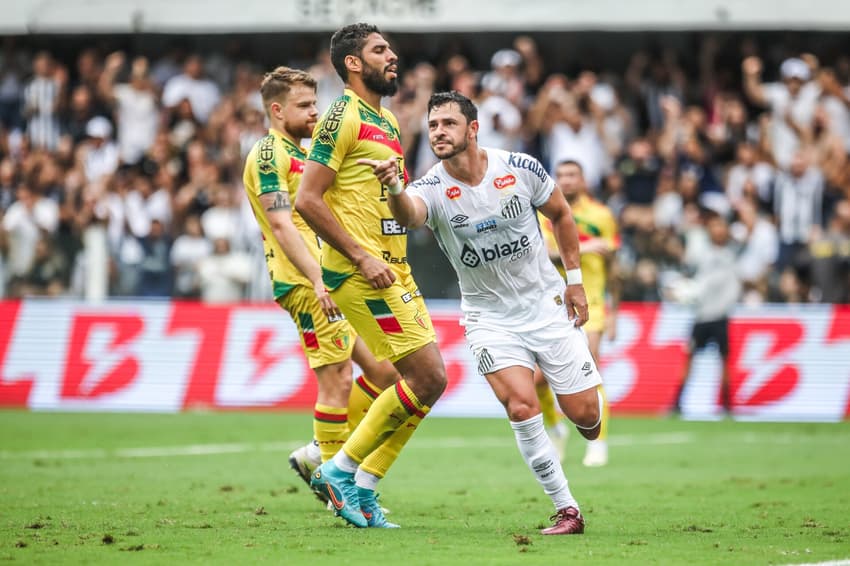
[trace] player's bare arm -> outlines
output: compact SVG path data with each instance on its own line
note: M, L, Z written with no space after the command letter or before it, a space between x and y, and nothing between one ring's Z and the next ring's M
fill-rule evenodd
M547 202L539 208L540 212L551 220L554 235L560 251L561 259L566 270L580 269L580 258L578 234L571 210L561 191L555 190ZM580 327L588 321L588 305L584 289L581 283L572 284L568 280L565 296L569 315L575 315L575 325Z
M300 233L292 221L292 209L289 194L283 190L261 194L259 200L264 214L270 225L277 241L286 256L298 270L310 280L317 298L325 315L330 316L337 316L341 314L338 307L330 297L323 283L321 273L321 267L309 251Z
M347 257L358 269L374 288L389 288L395 280L395 275L387 264L369 254L359 245L336 219L323 199L323 195L333 183L336 173L333 169L313 161L308 161L305 166L295 205L296 209L308 224L323 241Z
M427 210L423 201L417 197L412 197L403 190L398 195L388 190L388 205L395 219L401 224L410 229L421 227L427 219ZM381 184L388 187L401 182L398 178L398 166L396 157L392 157L386 160L358 159L359 164L370 166Z

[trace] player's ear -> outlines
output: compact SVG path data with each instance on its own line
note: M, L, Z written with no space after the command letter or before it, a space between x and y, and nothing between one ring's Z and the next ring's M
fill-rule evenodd
M479 124L478 120L472 120L469 124L469 131L472 133L473 137L477 137L477 136L479 129Z
M269 105L269 109L271 116L275 116L279 115L282 109L282 105L279 102L275 101Z
M346 68L349 72L353 72L360 73L362 70L362 62L360 58L354 55L347 55L344 60Z

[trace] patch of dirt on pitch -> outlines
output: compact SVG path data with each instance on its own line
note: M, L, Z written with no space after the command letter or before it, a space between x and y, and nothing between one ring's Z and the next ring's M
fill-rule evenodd
M18 548L26 548L28 545L25 541L21 540L19 540L15 543L15 547Z
M256 509L255 508L254 514L259 516L260 515L269 515L263 506L261 506Z
M234 487L231 485L224 485L219 487L219 491L221 492L225 492L225 493L234 491Z
M714 532L714 529L697 525L690 525L682 529L685 532L691 532L710 533Z
M44 522L40 521L36 521L24 526L28 529L32 529L36 530L41 529L47 526L48 525Z
M110 545L114 543L115 541L114 537L110 534L105 534L102 538L102 543L105 545Z
M532 544L532 540L526 535L515 534L511 536L513 536L513 540L517 546L527 546Z

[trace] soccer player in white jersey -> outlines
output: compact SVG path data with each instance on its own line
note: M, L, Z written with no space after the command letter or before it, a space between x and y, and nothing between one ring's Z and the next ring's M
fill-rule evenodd
M601 379L581 327L588 319L587 301L581 280L578 234L568 203L539 162L529 155L479 147L477 141L477 109L469 99L455 92L433 94L428 105L429 142L439 161L426 175L405 188L399 183L395 159L381 161L360 159L361 164L370 165L389 193L389 206L396 220L409 229L428 224L458 275L467 340L478 362L479 369L506 410L522 456L555 506L554 525L540 531L544 534L581 534L585 522L571 493L557 453L545 431L533 380L534 365L538 364L555 393L561 409L587 439L595 439L600 431L601 400L596 391ZM536 217L537 209L551 220L567 275L566 284L550 261Z

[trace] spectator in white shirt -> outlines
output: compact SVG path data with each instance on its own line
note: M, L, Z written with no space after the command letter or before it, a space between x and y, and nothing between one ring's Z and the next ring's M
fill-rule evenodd
M113 104L117 126L117 139L122 163L133 164L139 162L154 142L159 124L159 110L158 97L154 87L148 76L148 60L144 57L137 57L132 62L129 81L115 85L116 76L125 64L125 54L119 51L111 54L106 58L105 69L99 81L99 90L103 98Z
M737 271L742 281L744 288L744 302L762 302L767 294L767 275L778 257L779 241L776 226L759 213L757 203L752 199L742 198L735 206L738 219L730 228L732 239L738 243L741 248L737 260Z
M120 159L118 146L111 139L113 129L109 120L101 116L97 116L88 121L86 128L86 135L90 138L82 148L83 161L86 177L89 182L99 181L113 174L118 167Z
M186 98L189 102L195 117L200 123L205 124L221 97L218 86L212 81L204 77L203 61L199 55L193 54L186 58L183 68L183 73L168 80L164 87L162 98L163 105L168 109L172 109L178 105Z
M478 118L479 126L478 139L480 145L511 151L519 151L521 142L520 135L520 130L522 123L522 117L518 108L504 96L507 92L508 84L504 77L492 72L483 77L481 87L481 97L478 103Z
M560 162L573 159L582 166L588 188L592 193L596 191L603 176L609 168L608 158L595 124L582 115L575 97L571 93L558 89L551 91L552 101L555 105L552 120L547 120L541 125L550 165L552 169Z
M807 63L800 58L789 58L782 62L780 69L782 82L761 83L762 60L752 55L743 61L744 89L748 97L757 104L768 107L771 111L770 138L774 161L781 167L788 167L803 140L809 137L820 89L817 83L810 81L811 71Z
M43 232L52 235L57 229L59 222L59 208L56 202L37 194L28 185L21 185L16 192L17 200L8 209L2 219L2 229L6 234L9 249L7 267L8 275L12 277L24 275L30 270L35 254L37 244Z
M753 144L748 142L743 142L738 145L736 152L736 161L728 171L726 183L726 193L733 206L737 206L745 197L745 186L750 182L754 187L760 202L765 203L770 202L772 184L775 172L773 167L769 163L759 160L757 147Z
M171 250L170 260L175 272L174 290L177 297L190 298L200 298L201 286L199 270L201 261L212 254L212 243L203 236L200 220L198 216L192 215L185 220L184 233L175 240Z
M223 237L213 241L213 254L200 260L198 268L201 286L201 296L204 302L211 303L230 303L237 302L243 299L246 285L251 278L252 273L250 257L243 253L231 251L229 241Z

